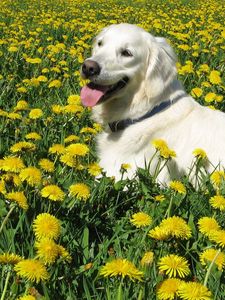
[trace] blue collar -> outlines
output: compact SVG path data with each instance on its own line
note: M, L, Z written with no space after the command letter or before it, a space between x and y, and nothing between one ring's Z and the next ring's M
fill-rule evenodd
M115 121L111 123L108 123L109 126L112 132L116 132L124 129L134 124L142 121L153 116L158 113L159 113L164 110L175 102L175 101L168 100L163 102L156 106L152 109L142 116L136 119L127 119L119 121Z

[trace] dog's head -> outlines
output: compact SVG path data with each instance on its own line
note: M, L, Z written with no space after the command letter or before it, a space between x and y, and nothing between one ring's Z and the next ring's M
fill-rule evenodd
M111 102L115 100L128 99L132 102L132 97L141 89L143 95L144 91L148 99L155 99L166 89L176 76L175 57L174 53L171 48L167 43L165 39L154 37L142 29L134 25L128 24L120 24L107 27L95 38L92 54L90 58L86 59L82 66L81 71L82 77L90 80L90 83L81 90L81 98L84 105L89 106L94 106L98 104Z

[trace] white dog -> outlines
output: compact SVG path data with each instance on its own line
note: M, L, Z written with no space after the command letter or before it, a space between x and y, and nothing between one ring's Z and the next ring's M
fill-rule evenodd
M219 111L214 111L199 104L186 94L182 86L177 79L176 60L175 54L164 38L155 37L135 25L127 24L107 26L95 39L92 56L84 61L82 68L82 77L92 81L81 90L81 98L83 105L93 107L93 116L96 121L102 123L106 129L98 137L98 151L101 165L108 176L115 176L118 180L121 176L121 164L126 163L132 165L126 176L133 177L138 166L144 168L154 154L155 150L151 143L152 139L162 139L166 141L171 149L175 150L177 157L169 161L168 168L164 168L158 178L159 182L164 183L173 178L178 178L188 172L194 158L192 151L198 147L205 151L209 160L213 164L208 164L208 172L214 171L214 167L225 167L225 114ZM157 160L150 165L153 173Z

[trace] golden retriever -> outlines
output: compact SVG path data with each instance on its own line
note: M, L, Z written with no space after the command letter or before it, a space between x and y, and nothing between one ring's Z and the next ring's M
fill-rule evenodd
M205 151L210 162L207 166L209 172L213 171L215 167L225 167L225 114L219 111L214 111L197 103L194 99L185 92L183 87L177 78L176 57L173 50L164 38L153 36L137 26L129 24L119 24L107 27L95 38L91 57L85 60L81 72L83 78L90 79L90 83L83 87L81 91L81 99L84 106L92 107L93 118L104 126L104 130L98 137L97 141L100 164L108 176L115 176L117 180L121 177L121 164L128 163L131 167L126 174L129 178L135 175L137 167L145 167L151 159L156 150L150 142L154 139L162 139L166 141L171 149L175 150L177 156L170 160L167 167L162 170L158 177L159 182L166 183L171 179L178 178L189 171L194 159L193 150L199 147ZM157 157L151 163L150 172L154 172L157 161Z

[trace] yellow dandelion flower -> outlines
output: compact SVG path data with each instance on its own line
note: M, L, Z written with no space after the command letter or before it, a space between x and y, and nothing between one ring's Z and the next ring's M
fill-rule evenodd
M208 262L212 263L210 262L214 261L214 264L217 265L218 269L221 270L225 267L225 254L221 252L219 253L218 254L218 250L211 248L212 249L207 249L200 254L200 261L203 266L206 266L207 262Z
M76 183L78 184L71 185L69 188L70 196L76 197L78 200L82 200L86 201L90 196L90 191L89 187L85 184L81 183Z
M220 230L220 226L217 222L213 217L203 217L198 220L198 224L199 230L200 232L208 237L210 237L213 232L219 230Z
M65 148L65 153L70 155L73 156L85 156L89 151L89 147L84 144L79 143L75 143L70 145Z
M28 185L32 186L36 186L40 184L41 184L42 175L40 170L34 167L26 167L28 168L24 168L20 173L19 176L21 180L22 181L26 181Z
M0 180L0 194L4 194L2 195L6 194L7 191L6 190L5 182L2 180Z
M184 300L210 300L212 295L210 291L207 288L207 287L197 282L183 282L179 285L177 293L180 298Z
M25 295L21 297L17 300L36 300L36 298L34 296L30 295Z
M42 75L41 75L37 77L37 80L40 82L47 82L48 80L48 78L46 76Z
M0 254L0 264L12 264L12 265L16 264L22 260L23 258L20 256L16 254L12 253L2 253L4 254Z
M28 208L27 198L25 197L24 192L10 192L12 193L8 193L5 197L9 200L17 203L19 207L20 207L25 210L29 209Z
M47 280L49 277L49 275L43 263L36 259L24 259L16 264L14 268L18 276L25 278L27 280L38 283L42 280Z
M143 212L139 212L134 214L133 214L130 219L130 222L135 226L138 228L148 226L152 223L152 218L147 214Z
M164 195L160 194L162 195L156 195L154 198L155 201L160 202L164 201L166 199Z
M161 139L156 139L152 141L152 145L156 148L157 152L158 150L160 155L162 158L168 159L174 157L176 157L176 154L174 150L170 149L165 141Z
M49 153L52 154L59 154L57 155L64 153L65 149L65 147L61 144L56 144L52 145L49 149Z
M58 219L52 215L48 213L41 213L43 214L39 214L33 222L33 228L35 235L36 238L40 240L41 239L43 238L56 239L59 237L61 229L61 227L60 223Z
M193 88L191 91L191 95L194 97L198 97L198 98L202 96L203 92L201 88Z
M51 264L55 262L59 254L59 250L58 246L54 241L54 240L47 238L43 238L35 242L35 246L37 253L37 258L38 258L46 264Z
M216 94L212 92L208 92L210 93L207 93L205 97L205 101L209 103L214 101L216 98Z
M221 211L224 211L225 209L225 198L221 195L217 195L212 197L209 199L209 201L213 208L218 209Z
M145 252L141 260L141 265L144 266L148 266L152 264L154 257L154 253L151 251L147 251L149 252Z
M218 171L214 171L210 176L210 179L213 184L218 187L222 182L223 181L225 180L225 172L220 170L216 170Z
M27 89L26 88L21 86L22 87L18 87L17 90L19 93L27 93Z
M71 104L67 104L69 105L64 106L63 112L66 113L70 113L74 114L82 112L84 109L81 105Z
M93 128L89 127L83 127L80 131L80 133L87 133L94 134L94 136L97 132L97 130Z
M106 263L106 265L101 268L99 274L105 277L120 276L123 278L126 276L128 276L133 282L136 278L136 280L142 281L143 273L143 272L138 270L134 265L134 264L126 259L119 258L115 259L110 262Z
M53 113L58 114L59 114L63 113L64 109L64 107L60 105L52 105L51 108Z
M158 287L157 288L157 299L162 300L171 300L176 299L176 295L178 288L182 282L183 281L177 278L169 278L160 283Z
M210 70L209 66L207 64L204 64L200 65L199 69L200 71L208 73Z
M34 141L38 140L41 140L41 135L39 135L39 134L35 132L31 132L31 133L25 135L25 138L27 139L36 140Z
M79 137L75 135L71 135L69 136L64 139L64 143L68 143L79 140Z
M60 88L62 85L61 81L56 79L54 80L53 80L49 83L48 87L51 88Z
M212 241L219 245L219 246L224 248L225 246L225 230L213 230L215 231L211 231L211 233L209 237L211 241Z
M20 172L25 166L21 158L17 157L9 156L8 157L4 157L1 164L0 165L0 169L4 171L8 171L16 173Z
M29 105L28 104L25 100L22 100L18 101L15 108L14 109L15 111L26 110L27 110Z
M41 109L35 108L37 109L32 109L29 114L29 118L32 119L37 119L42 117L43 115L43 111Z
M43 170L50 173L54 172L54 163L48 159L41 159L38 164L42 170Z
M18 120L23 118L22 117L19 113L10 112L12 113L8 113L7 116L7 118L14 120Z
M2 177L5 182L9 182L9 183L14 185L15 186L19 186L21 185L21 181L18 175L13 173L6 173L8 174L4 174L3 177Z
M59 255L62 259L70 263L72 260L72 258L68 251L62 246L60 245L58 245L58 249Z
M179 181L171 181L169 185L171 189L179 193L180 194L181 194L185 195L186 193L186 189L184 185Z
M88 173L93 176L97 176L101 174L102 170L102 169L99 165L98 163L91 163L93 164L89 164L88 167Z
M155 228L149 231L148 236L154 239L159 240L164 240L169 238L170 236L167 230L166 229L159 226L156 226Z
M39 64L43 61L39 58L29 58L29 57L25 59L26 61L27 62L33 64Z
M220 72L215 70L212 70L209 75L209 81L213 84L218 84L222 83L221 77L220 76Z
M32 151L36 150L36 148L35 144L34 144L30 142L19 142L10 147L10 151L14 153L25 151Z
M56 185L46 185L41 191L41 196L50 200L55 201L63 201L63 200L65 196L64 192Z
M159 226L165 230L167 232L168 236L170 236L183 239L189 239L191 236L191 230L187 223L182 218L177 216L173 216L163 220Z
M67 99L68 104L79 104L77 105L81 104L80 95L70 95Z
M186 276L190 273L190 271L187 260L184 258L180 256L174 254L170 254L170 255L165 256L160 259L159 260L158 264L160 272L164 273L170 277L175 277L177 276L182 278Z
M75 157L72 155L68 153L64 154L60 156L60 161L70 167L77 167L77 162L76 157Z
M8 49L9 52L17 52L18 51L18 47L14 46L10 46Z
M207 158L207 154L206 153L203 149L199 148L197 148L192 152L194 156L200 159L204 159Z

